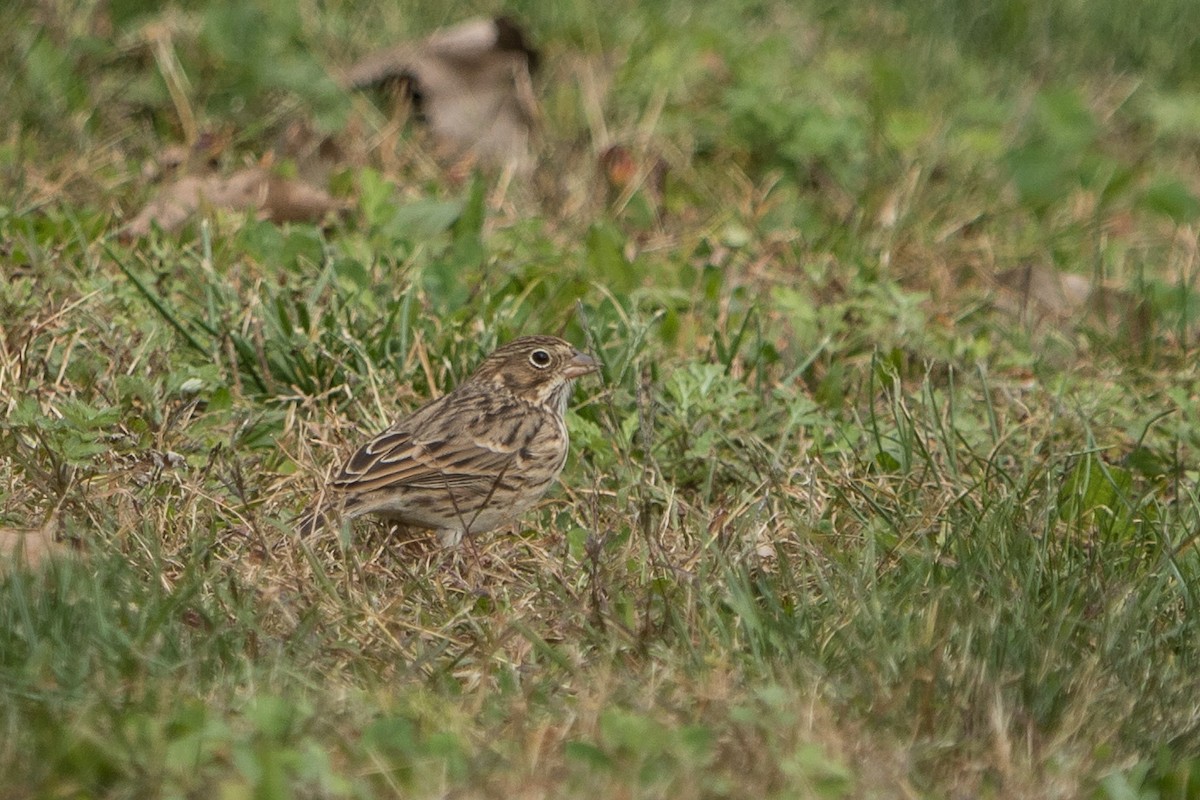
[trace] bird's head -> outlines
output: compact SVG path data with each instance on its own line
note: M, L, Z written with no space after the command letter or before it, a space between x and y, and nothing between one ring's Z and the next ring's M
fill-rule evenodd
M549 336L527 336L509 342L492 352L472 376L471 380L492 384L499 391L506 391L527 402L564 410L575 379L598 370L599 366L597 361L560 338Z

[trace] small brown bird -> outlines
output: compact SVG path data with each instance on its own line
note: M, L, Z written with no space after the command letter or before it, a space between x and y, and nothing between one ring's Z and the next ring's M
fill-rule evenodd
M372 513L407 526L436 530L443 545L456 545L463 537L494 529L512 520L536 502L560 474L568 454L568 433L563 417L576 379L599 369L596 361L560 338L548 336L526 336L495 349L464 383L383 431L354 454L329 486L336 499L308 513L299 526L303 536L321 526L331 511L353 517Z

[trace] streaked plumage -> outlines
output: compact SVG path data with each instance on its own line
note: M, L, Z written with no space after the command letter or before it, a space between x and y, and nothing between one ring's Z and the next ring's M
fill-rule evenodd
M511 521L537 501L559 475L568 455L568 437L564 416L575 379L598 369L595 361L559 338L529 335L496 349L464 383L448 394L429 403L376 436L350 458L328 488L332 498L301 522L302 535L314 529L333 511L353 517L372 513L408 526L437 530L444 544L456 544L463 536L488 531Z

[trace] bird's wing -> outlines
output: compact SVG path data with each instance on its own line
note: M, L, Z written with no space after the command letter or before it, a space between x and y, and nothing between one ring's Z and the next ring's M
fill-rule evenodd
M339 489L353 493L365 493L384 488L441 488L472 485L484 482L485 486L501 477L516 456L529 444L541 423L541 414L530 414L528 409L497 406L495 399L482 394L476 396L446 396L428 405L383 432L356 452L345 465L333 485Z

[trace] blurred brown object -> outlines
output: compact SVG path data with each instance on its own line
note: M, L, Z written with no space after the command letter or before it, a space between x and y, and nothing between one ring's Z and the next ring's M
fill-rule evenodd
M22 564L33 569L50 558L72 555L74 551L69 545L57 539L59 517L57 511L50 514L45 523L39 528L0 528L0 574L15 564Z
M624 144L612 144L602 151L598 160L609 190L609 202L619 206L624 205L634 193L640 190L645 191L656 206L661 204L668 167L664 159L651 153L638 155Z
M458 158L471 154L502 164L528 164L531 140L541 116L531 80L540 58L517 23L505 16L490 19L473 19L435 33L422 41L405 43L371 55L345 70L343 84L354 89L391 85L400 87L400 93L427 122L440 146L447 148L449 157Z
M1126 290L1094 283L1086 277L1071 273L1062 273L1054 268L1028 264L1017 267L995 275L996 306L1002 310L1018 315L1030 328L1048 324L1055 326L1093 322L1106 331L1113 332L1123 329L1134 342L1143 342L1150 332L1150 311L1145 301Z
M263 164L239 170L227 176L216 174L184 174L163 185L151 200L120 232L120 237L126 241L148 235L155 225L165 231L176 231L193 215L206 209L222 208L237 211L254 211L257 218L280 222L298 221L319 222L331 213L342 213L347 206L323 190L299 180L285 178L274 174Z

